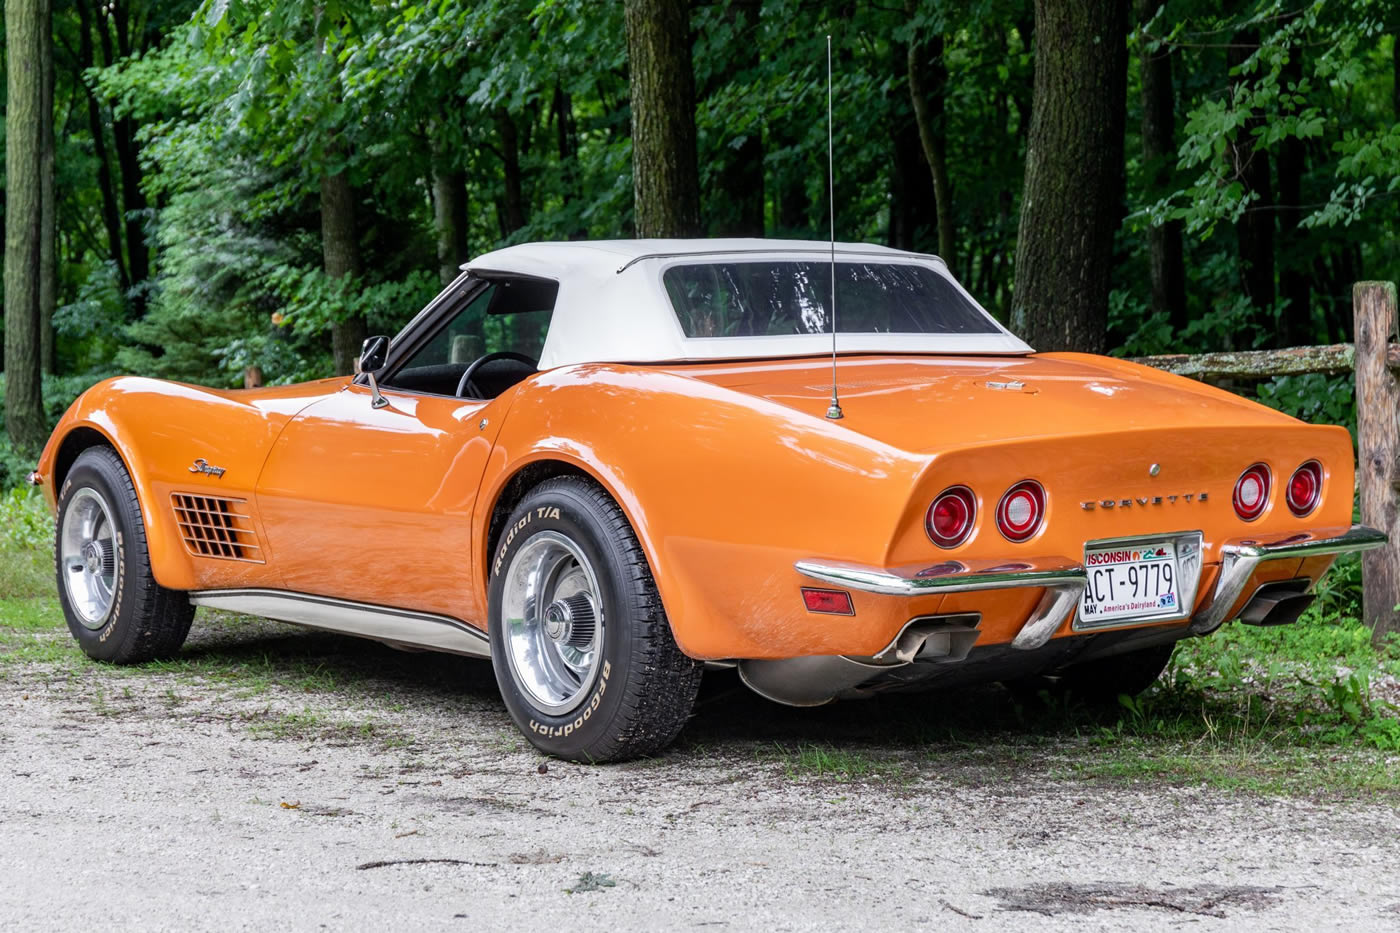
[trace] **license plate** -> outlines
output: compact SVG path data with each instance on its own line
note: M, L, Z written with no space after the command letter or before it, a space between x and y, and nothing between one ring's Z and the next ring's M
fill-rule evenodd
M1183 584L1176 540L1086 547L1085 556L1086 584L1080 610L1079 627L1090 628L1127 621L1181 616Z

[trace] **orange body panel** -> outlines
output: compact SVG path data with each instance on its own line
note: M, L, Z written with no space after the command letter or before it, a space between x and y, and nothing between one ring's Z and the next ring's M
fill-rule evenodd
M342 379L269 390L217 391L140 379L109 380L86 393L62 420L38 466L50 497L61 445L77 427L97 430L119 450L137 480L157 579L175 589L266 586L439 613L485 626L491 516L509 480L532 462L561 461L598 479L621 505L643 543L678 643L696 658L779 658L818 654L870 655L882 650L911 618L938 613L981 612L981 645L1009 642L1037 602L1039 589L907 598L854 592L855 616L809 614L801 603L796 560L829 559L885 567L964 559L1082 558L1085 541L1199 529L1205 534L1205 563L1198 600L1209 600L1223 542L1251 536L1350 524L1353 482L1351 444L1345 429L1310 426L1218 390L1121 361L1066 353L1020 357L891 356L844 359L840 366L844 421L826 420L831 363L812 359L648 366L585 364L539 373L489 403L386 391L390 407L374 410L367 390ZM267 561L262 564L194 557L182 543L168 501L172 491L248 499ZM966 545L942 551L924 533L925 509L940 489L966 483L979 499L978 529ZM1049 495L1045 528L1026 543L1001 538L991 519L1002 491L1026 477L1040 480ZM1258 460L1271 466L1275 487L1268 510L1256 522L1242 522L1230 505L1239 472ZM1316 458L1327 470L1322 502L1309 517L1296 519L1283 504L1281 486L1299 463ZM1316 578L1330 559L1264 564L1257 579ZM196 457L227 470L220 478L190 471Z
M269 542L278 553L284 586L289 590L425 611L470 620L485 619L484 603L468 570L476 556L470 528L479 483L500 422L490 415L505 403L421 396L384 390L389 406L376 410L365 387L353 386L314 403L282 431L267 459L257 486L258 506Z

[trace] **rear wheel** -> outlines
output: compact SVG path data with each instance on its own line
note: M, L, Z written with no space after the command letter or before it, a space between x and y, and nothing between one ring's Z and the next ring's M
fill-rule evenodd
M115 663L136 663L174 655L187 637L194 611L184 593L160 587L152 575L143 520L132 480L120 457L109 448L98 447L82 452L66 477L59 494L55 554L59 599L70 631L89 658Z
M602 488L581 478L565 477L547 481L528 493L511 515L492 563L489 593L491 650L496 677L510 714L525 736L542 751L565 759L599 762L643 756L670 744L690 716L703 667L683 654L675 643L645 556L624 514Z

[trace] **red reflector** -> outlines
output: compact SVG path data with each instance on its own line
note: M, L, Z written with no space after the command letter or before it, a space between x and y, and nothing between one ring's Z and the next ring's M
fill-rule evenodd
M802 594L807 610L811 612L832 614L855 615L849 592L838 591L808 588L802 588Z

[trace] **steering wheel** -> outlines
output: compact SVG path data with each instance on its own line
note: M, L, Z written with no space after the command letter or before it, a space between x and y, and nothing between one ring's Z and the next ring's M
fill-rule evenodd
M463 373L456 388L455 395L459 397L469 397L465 395L468 388L475 389L474 397L481 398L482 394L479 388L472 383L472 378L483 365L493 361L506 359L525 364L533 368L538 368L538 361L523 354L511 351L498 351L483 355L471 363Z

